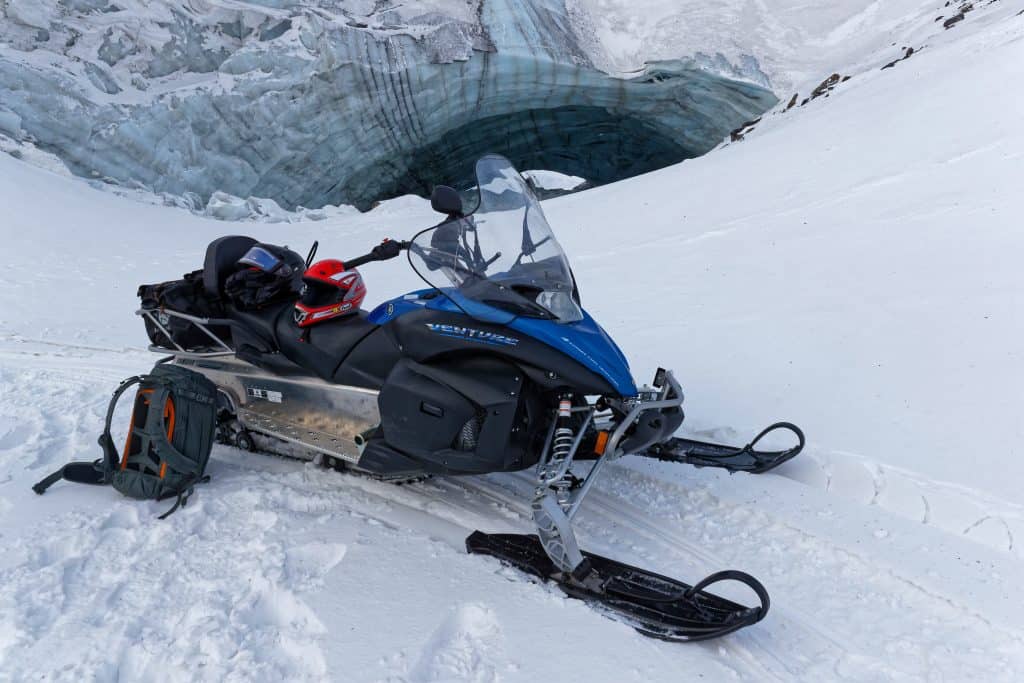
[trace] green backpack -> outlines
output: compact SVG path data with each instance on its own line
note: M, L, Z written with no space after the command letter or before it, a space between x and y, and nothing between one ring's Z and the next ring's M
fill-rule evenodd
M210 480L205 473L215 435L217 418L217 391L215 385L202 375L175 365L157 364L149 374L125 379L114 393L108 408L104 430L99 439L104 457L92 462L71 462L33 486L33 490L40 495L51 485L62 479L80 483L111 485L118 491L131 498L162 500L176 496L175 505L159 519L165 518L187 502L195 484ZM111 435L111 422L119 398L133 385L138 385L128 436L123 453L119 456Z

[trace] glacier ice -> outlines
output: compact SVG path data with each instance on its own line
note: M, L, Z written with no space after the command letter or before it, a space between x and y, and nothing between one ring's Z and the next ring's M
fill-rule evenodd
M198 197L204 206L220 191L216 212L231 213L222 196L267 197L286 209L347 203L366 208L379 199L411 192L423 194L436 182L456 183L469 172L473 159L488 151L504 153L521 167L552 170L602 183L658 168L709 151L731 130L778 101L758 78L757 62L737 64L703 54L650 64L628 75L603 72L601 50L576 4L558 0L415 0L399 3L352 0L204 0L203 4L168 0L7 0L0 24L0 103L4 130L60 157L75 174L169 194Z

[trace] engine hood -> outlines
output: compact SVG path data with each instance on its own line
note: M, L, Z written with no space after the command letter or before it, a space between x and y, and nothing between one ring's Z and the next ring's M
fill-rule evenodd
M583 319L574 323L563 324L548 320L520 317L509 323L508 327L529 336L557 349L607 380L612 387L623 397L630 397L638 393L626 358L614 341L585 310Z

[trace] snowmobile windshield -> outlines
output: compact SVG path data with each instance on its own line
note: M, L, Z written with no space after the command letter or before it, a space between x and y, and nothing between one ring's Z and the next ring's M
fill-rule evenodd
M573 277L565 253L555 238L537 199L519 173L506 158L489 154L478 161L476 167L476 185L465 194L477 200L473 212L421 232L411 242L409 257L414 269L431 286L444 290L447 296L468 314L483 321L504 324L519 316L542 318L562 322L574 322L583 319Z

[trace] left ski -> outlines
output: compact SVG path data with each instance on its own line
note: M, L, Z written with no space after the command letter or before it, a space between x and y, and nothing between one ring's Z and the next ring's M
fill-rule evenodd
M568 596L588 602L617 620L625 622L644 635L668 641L681 642L706 640L726 635L762 620L768 612L770 601L764 586L751 576L739 571L722 571L709 576L694 586L584 551L585 562L572 576L559 571L546 553L537 536L514 534L489 534L476 531L466 539L468 552L493 556L527 573L556 583ZM757 595L761 604L756 607L746 607L708 592L704 589L716 582L734 580L749 586Z
M761 431L749 444L741 448L684 438L674 437L664 442L652 446L636 455L667 461L693 465L697 467L714 467L723 468L731 472L746 472L756 474L764 473L790 460L801 452L805 444L805 438L801 429L792 423L778 422ZM765 435L780 429L790 431L797 437L798 444L788 449L779 451L759 451L754 447Z

